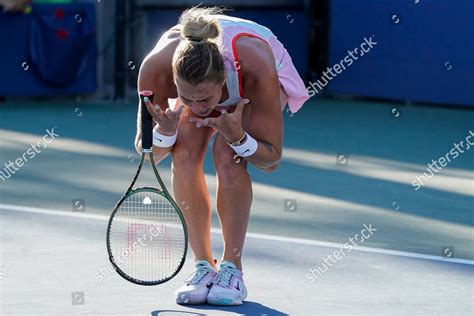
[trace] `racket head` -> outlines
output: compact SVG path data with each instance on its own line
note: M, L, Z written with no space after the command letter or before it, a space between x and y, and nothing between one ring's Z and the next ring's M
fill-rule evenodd
M111 215L107 229L107 248L110 261L120 276L131 282L141 285L157 285L170 280L180 271L184 263L187 251L188 236L184 218L176 204L162 191L153 188L145 187L129 191L116 205Z

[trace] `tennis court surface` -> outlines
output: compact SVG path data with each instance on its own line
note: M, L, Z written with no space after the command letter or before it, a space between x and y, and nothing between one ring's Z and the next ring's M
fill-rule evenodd
M192 271L191 252L183 269L173 280L160 286L144 287L128 283L112 270L107 258L105 235L108 216L135 172L139 157L133 148L136 105L105 103L8 103L0 105L0 156L2 163L14 162L38 142L42 143L35 155L25 155L26 161L4 180L0 180L0 315L416 315L473 315L474 277L474 151L466 149L416 191L411 183L427 171L427 164L444 156L473 130L474 111L455 108L409 106L357 101L311 100L301 111L292 116L285 112L284 159L276 173L267 174L250 167L253 180L254 202L243 256L244 278L250 294L243 306L221 307L208 305L182 306L174 304L174 291ZM213 209L213 255L219 259L223 247L217 218ZM211 197L215 199L215 174L210 153L204 165ZM170 158L158 166L166 185L170 185ZM146 170L139 184L155 183L150 168ZM348 249L347 244L351 238L356 244Z

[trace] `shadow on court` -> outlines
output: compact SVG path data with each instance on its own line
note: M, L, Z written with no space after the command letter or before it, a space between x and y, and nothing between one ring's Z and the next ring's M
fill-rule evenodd
M132 145L135 133L136 104L40 103L8 103L0 105L0 162L14 161L43 136L46 129L57 127L58 138L0 184L0 264L1 314L76 315L84 314L163 315L230 315L234 314L267 315L355 314L362 315L439 314L468 314L472 312L472 260L457 264L454 259L474 259L474 219L472 181L474 177L473 150L465 152L434 176L418 191L410 183L426 169L427 163L442 156L467 135L474 119L474 111L431 107L403 107L400 118L391 117L391 104L313 100L291 118L285 111L284 154L277 172L266 174L250 166L254 198L243 258L245 280L249 293L248 301L239 307L177 306L173 294L193 268L190 253L181 273L170 282L156 287L142 287L130 284L111 270L99 280L97 274L109 267L105 246L106 219L134 175L139 158ZM369 250L352 252L330 267L313 283L308 277L309 271L323 270L326 258L350 237L361 232L364 223L378 230L360 245ZM211 200L215 200L216 178L210 153L203 164ZM213 256L219 259L223 248L221 236L214 231L212 235ZM158 166L166 186L170 186L170 158ZM154 183L148 166L137 185ZM84 301L71 302L71 293L82 293ZM219 228L219 223L213 206L212 228ZM386 249L404 252L386 254ZM22 206L32 209L19 211Z
M340 242L359 230L363 223L372 223L380 229L377 239L367 241L368 246L436 255L440 255L444 246L456 246L456 257L474 259L474 250L472 246L472 228L474 224L472 179L474 175L474 150L466 151L431 179L419 190L414 189L412 181L426 171L427 163L443 155L467 135L474 117L474 110L411 106L399 108L401 116L394 118L391 104L311 100L302 110L291 117L284 111L285 130L283 158L278 171L268 174L249 166L253 181L254 196L249 231L336 242ZM138 156L133 147L136 104L6 103L0 108L2 128L2 161L9 161L21 156L31 143L41 138L47 128L57 127L60 138L20 170L2 185L3 201L8 204L36 205L56 209L71 209L72 200L85 200L86 212L108 214L135 172ZM210 152L204 165L211 198L215 200L215 171ZM159 165L165 184L170 187L170 157ZM292 211L285 209L285 201L296 204ZM213 227L219 226L215 212L213 212ZM337 160L340 154L345 155L345 165ZM153 177L144 177L146 183L153 181ZM16 190L20 186L30 193L26 196L23 190ZM25 124L17 124L25 118Z
M202 310L206 313L200 314L192 312L177 310L172 311L164 310L158 310L151 313L152 316L177 315L206 315L210 311L216 312L220 311L224 311L229 313L233 313L241 315L265 315L284 316L289 315L279 311L266 306L256 302L249 301L245 301L242 305L238 306L216 306L204 304L202 305L191 305L192 309Z
M9 210L4 206L0 213L0 238L2 242L1 273L0 287L2 315L111 315L144 315L153 313L172 311L175 315L181 312L209 315L303 315L352 314L359 315L452 314L467 315L472 308L472 282L473 265L453 263L448 260L437 261L358 251L353 251L343 258L325 269L321 269L328 254L334 253L334 247L330 247L248 237L244 259L244 276L249 293L248 301L243 306L219 308L211 305L187 306L177 306L174 299L174 292L192 270L193 260L189 253L182 271L173 279L166 283L152 287L139 286L126 281L110 269L104 241L107 218L85 214L81 217L73 217L70 212L34 213L27 211ZM220 234L212 233L213 254L220 254L223 246ZM311 282L307 274L318 270L323 271L315 282ZM18 232L29 232L22 234L18 240Z
M175 310L156 310L158 311L153 311L151 314L151 316L168 316L166 315L173 316L178 316L178 315L182 316L191 315L203 316L207 315L205 314L190 312Z

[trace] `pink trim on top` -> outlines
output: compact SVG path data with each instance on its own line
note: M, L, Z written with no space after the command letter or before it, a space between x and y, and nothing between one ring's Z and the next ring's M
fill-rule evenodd
M238 75L239 90L239 94L241 98L243 97L242 84L242 75L240 67L240 62L238 56L237 48L236 46L236 42L240 37L245 36L257 38L263 41L268 45L270 46L268 42L266 40L259 36L251 33L242 32L235 35L232 40L232 49L234 56L235 64Z

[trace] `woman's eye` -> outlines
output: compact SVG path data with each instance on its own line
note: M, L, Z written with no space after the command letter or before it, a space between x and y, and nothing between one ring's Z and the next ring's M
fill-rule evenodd
M193 101L185 98L181 97L181 99L183 102L184 103L189 104L193 103ZM206 99L194 101L197 102L201 103L205 102L208 102L210 99L211 98L206 98Z

